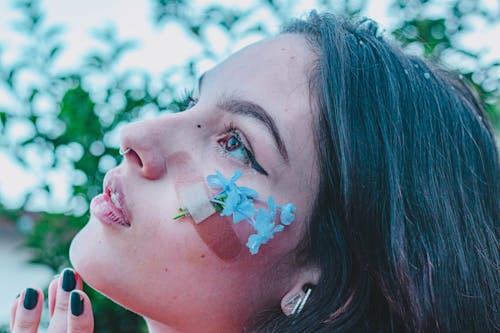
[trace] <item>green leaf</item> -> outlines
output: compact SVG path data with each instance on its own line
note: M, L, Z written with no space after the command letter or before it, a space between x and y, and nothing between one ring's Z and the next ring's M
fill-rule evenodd
M99 139L102 135L103 131L98 118L94 112L95 103L91 99L89 93L82 88L81 84L76 87L68 90L64 95L61 102L58 118L66 124L66 132L55 141L56 145L63 144L67 144L73 142L78 142L87 150L91 143Z
M62 48L62 45L59 44L55 46L50 50L48 57L51 60L55 59L57 55L58 55Z
M7 113L4 111L0 111L0 121L3 126L4 128L7 122Z

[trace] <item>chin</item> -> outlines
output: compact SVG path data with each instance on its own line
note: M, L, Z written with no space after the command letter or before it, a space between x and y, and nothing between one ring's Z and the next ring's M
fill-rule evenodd
M81 229L73 239L70 246L69 253L69 257L71 264L84 281L93 288L103 293L107 290L106 285L110 284L105 282L111 278L106 276L113 276L112 272L113 266L109 259L109 256L103 255L107 252L102 247L102 241L93 233L88 223L83 229Z
M110 299L124 307L129 308L124 300L126 300L125 295L130 295L130 287L128 279L123 279L124 275L121 269L122 260L117 260L110 254L111 250L99 236L95 234L93 227L88 224L72 239L69 251L69 256L71 264L86 284Z
M100 271L99 266L102 266L101 259L95 252L95 245L88 233L88 224L76 234L71 243L69 251L69 257L71 264L85 282L91 285L91 277L95 277L95 273Z

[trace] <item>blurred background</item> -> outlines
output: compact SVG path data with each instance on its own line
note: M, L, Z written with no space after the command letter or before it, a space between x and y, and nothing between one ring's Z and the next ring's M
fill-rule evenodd
M303 15L312 9L327 10L340 14L369 16L379 22L386 36L399 41L409 52L425 56L441 63L461 75L483 101L489 117L498 132L500 124L500 0L384 0L328 1L252 0L240 1L165 0L121 1L1 0L0 6L0 332L7 332L11 301L29 284L46 288L53 275L68 264L68 248L72 237L87 221L89 200L100 192L105 172L120 162L118 152L120 127L132 120L153 117L162 112L176 112L184 109L183 96L195 83L198 76L235 50L254 41L276 33L287 18ZM86 287L93 301L96 332L145 332L145 325L139 317L122 309ZM41 326L48 324L45 316Z

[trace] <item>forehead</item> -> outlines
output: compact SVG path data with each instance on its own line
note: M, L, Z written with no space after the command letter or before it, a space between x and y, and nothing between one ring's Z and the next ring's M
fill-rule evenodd
M248 97L252 97L254 102L261 102L284 112L306 110L310 109L309 96L309 75L313 63L314 57L303 36L296 34L286 34L267 39L249 46L234 54L212 70L209 74L215 76L218 90L225 89ZM288 106L297 106L291 108Z

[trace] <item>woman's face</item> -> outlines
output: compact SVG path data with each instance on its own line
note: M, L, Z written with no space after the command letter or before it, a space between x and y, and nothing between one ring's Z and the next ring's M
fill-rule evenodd
M182 331L197 331L195 324L207 331L239 330L245 321L260 310L278 305L298 274L289 255L303 234L305 217L309 215L316 190L318 177L312 126L313 120L309 90L309 72L315 59L301 35L283 35L252 45L233 55L203 76L199 91L199 100L186 111L173 114L167 113L155 119L135 122L127 126L122 133L122 147L131 149L119 166L108 173L106 183L121 197L130 225L108 224L95 204L88 223L72 241L70 255L73 265L87 283L124 306L148 318L150 325L161 323ZM244 222L233 224L231 219L217 213L197 226L188 216L176 221L172 219L180 207L179 196L190 184L202 182L217 170L228 178L239 168L244 172L236 184L253 188L266 200L271 194L278 204L294 203L297 209L295 222L278 233L253 256L245 245L254 228Z

